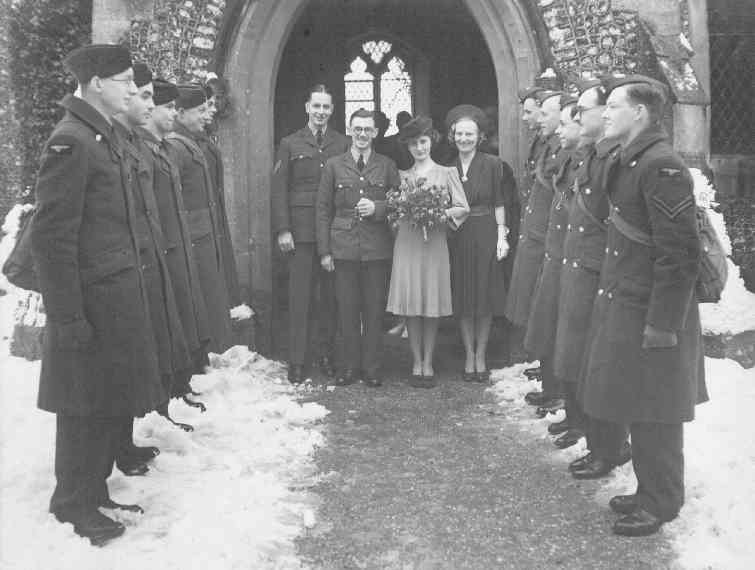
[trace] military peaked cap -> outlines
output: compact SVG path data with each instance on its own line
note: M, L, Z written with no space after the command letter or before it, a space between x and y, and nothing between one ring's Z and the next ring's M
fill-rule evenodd
M669 93L665 84L653 78L644 75L636 74L630 75L620 75L606 76L601 80L607 95L620 86L632 84L643 84L650 85L657 88L663 93L664 97L669 98Z
M151 82L153 78L152 73L150 69L145 63L139 62L134 62L132 66L134 73L134 82L139 89Z
M184 109L192 109L205 103L207 98L204 89L201 85L191 84L183 84L177 86L179 95L176 100L176 107Z
M107 78L127 70L133 66L129 50L122 45L108 44L91 44L74 49L63 60L64 67L75 76L79 84L86 84L95 76Z
M540 90L535 96L540 104L544 103L548 99L557 96L559 97L565 94L561 91L547 90Z
M155 78L153 81L153 100L156 106L166 104L177 99L180 94L176 85L160 78Z
M544 87L534 86L529 87L518 90L518 97L521 103L524 103L525 99L532 98L534 99L537 93L544 90Z

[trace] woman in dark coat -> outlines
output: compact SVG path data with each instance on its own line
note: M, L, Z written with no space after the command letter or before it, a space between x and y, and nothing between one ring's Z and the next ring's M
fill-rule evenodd
M507 206L514 200L516 185L510 166L498 158L477 151L483 141L486 122L484 113L477 107L470 105L460 105L449 111L446 121L449 131L449 140L454 143L459 153L455 163L470 209L470 214L466 222L456 233L452 248L452 293L454 313L459 316L461 332L466 353L464 381L488 381L489 375L486 364L486 352L492 318L503 314L506 295L506 286L503 260L509 252L507 218Z

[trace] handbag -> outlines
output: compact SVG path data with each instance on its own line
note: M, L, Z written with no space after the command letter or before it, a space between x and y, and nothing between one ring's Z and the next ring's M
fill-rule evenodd
M32 209L24 215L21 221L14 246L3 266L2 271L8 281L13 285L20 288L31 291L40 292L39 282L31 251L31 221L35 213L36 209Z

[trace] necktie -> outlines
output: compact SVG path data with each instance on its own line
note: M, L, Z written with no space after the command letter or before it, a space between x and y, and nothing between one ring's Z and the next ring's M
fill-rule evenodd
M364 158L362 154L360 154L357 162L357 166L360 172L364 170L365 164Z
M318 129L316 133L316 140L318 147L322 147L323 141L323 133L321 129Z

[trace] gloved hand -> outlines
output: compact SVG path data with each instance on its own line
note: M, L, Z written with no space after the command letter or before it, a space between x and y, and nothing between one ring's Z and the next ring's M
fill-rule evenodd
M677 334L673 331L669 331L658 329L649 324L646 324L643 333L643 342L642 347L646 349L661 348L668 348L675 347L678 343Z

